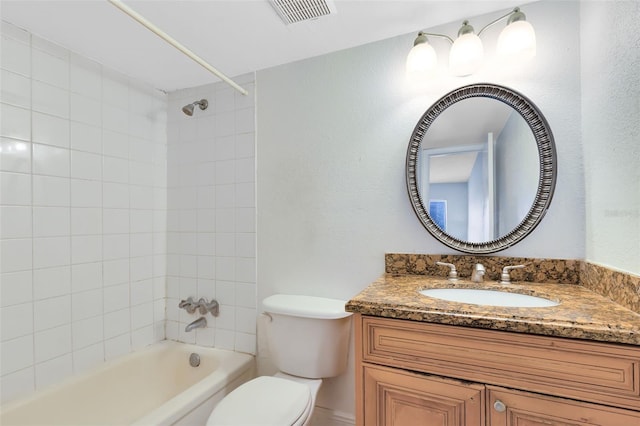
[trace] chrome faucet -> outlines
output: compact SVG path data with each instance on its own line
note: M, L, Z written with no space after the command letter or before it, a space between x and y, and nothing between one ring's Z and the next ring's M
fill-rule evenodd
M178 306L180 309L184 309L190 314L194 314L198 309L201 315L205 315L209 312L214 316L219 316L219 303L213 299L209 302L204 298L200 298L196 303L191 296L185 300L181 300Z
M185 332L189 332L197 328L204 328L207 326L207 322L205 317L201 317L196 320L192 322L185 327Z
M485 274L485 268L482 264L478 263L477 263L474 268L471 276L471 280L474 282L478 283L483 282L483 278Z

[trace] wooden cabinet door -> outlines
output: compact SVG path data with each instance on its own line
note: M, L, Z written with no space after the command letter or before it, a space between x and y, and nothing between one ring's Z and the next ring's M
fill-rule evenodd
M491 386L487 386L487 426L579 426L625 426L640 425L640 412L622 409L525 392Z
M402 370L370 365L363 365L364 400L364 426L478 426L484 425L484 385L462 382L439 377L416 374Z

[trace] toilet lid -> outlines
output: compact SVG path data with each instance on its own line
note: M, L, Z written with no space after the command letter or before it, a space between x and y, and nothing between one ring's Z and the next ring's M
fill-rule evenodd
M206 425L244 426L253 425L270 426L294 425L305 413L310 403L311 395L307 385L280 378L269 376L262 376L245 383L226 396L214 409L208 420Z

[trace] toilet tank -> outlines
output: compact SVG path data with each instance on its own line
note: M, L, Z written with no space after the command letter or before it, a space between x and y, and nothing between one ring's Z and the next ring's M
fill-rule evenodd
M276 294L263 300L264 313L268 316L266 327L267 340L272 361L280 371L291 375L308 378L327 378L339 375L345 370L347 365L351 322L351 314L344 310L345 301L309 296Z

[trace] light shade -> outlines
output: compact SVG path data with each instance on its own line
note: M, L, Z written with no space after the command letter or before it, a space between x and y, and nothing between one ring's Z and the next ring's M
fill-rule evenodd
M451 48L449 58L449 64L452 74L459 76L464 76L472 74L479 69L483 62L484 52L481 40L475 33L467 33L458 36Z
M407 57L406 64L406 70L408 74L421 73L428 73L433 71L437 65L437 56L435 50L429 43L425 41L417 44L411 49Z
M524 61L532 59L536 54L536 41L535 32L532 25L524 19L508 24L502 31L499 37L497 45L496 52L500 57L512 61Z

